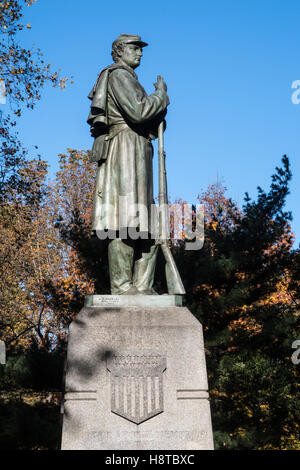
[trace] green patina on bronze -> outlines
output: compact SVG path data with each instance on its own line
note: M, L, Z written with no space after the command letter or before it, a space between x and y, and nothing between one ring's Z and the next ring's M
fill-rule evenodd
M153 197L153 171L152 167L153 149L151 142L158 134L158 126L164 119L169 101L166 85L162 77L158 76L154 93L148 96L134 71L139 66L143 49L147 44L138 36L121 34L113 43L112 54L115 63L102 70L89 96L92 102L88 121L94 141L90 159L98 164L93 206L92 228L94 232L116 231L118 237L109 243L109 267L112 294L144 294L155 293L152 289L158 245L153 239L143 243L139 240L124 240L120 233L124 228L131 227L137 228L143 234L151 232L151 206L154 202ZM136 212L134 217L130 218L131 210L138 204L147 209ZM129 214L124 224L120 225L121 215ZM120 197L123 203L120 207Z

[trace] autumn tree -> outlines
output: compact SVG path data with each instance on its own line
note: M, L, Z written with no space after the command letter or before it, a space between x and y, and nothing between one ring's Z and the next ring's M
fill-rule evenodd
M64 260L64 267L59 276L49 280L47 287L51 295L53 312L64 320L66 329L76 313L82 308L85 294L94 293L94 279L89 268L92 264L90 259L93 255L90 242L90 228L93 190L95 173L93 166L90 162L88 152L68 149L66 154L59 154L59 167L53 187L53 220L60 239L63 245L61 255ZM86 246L83 255L81 246Z
M16 345L20 348L28 348L33 341L42 347L50 350L64 344L69 323L81 308L86 294L94 292L96 275L93 271L101 259L101 252L96 252L99 240L90 238L90 225L95 171L87 152L68 149L68 153L59 155L60 168L53 183L47 183L47 165L41 161L28 161L19 172L24 185L30 183L31 190L26 193L26 197L16 192L13 196L14 204L6 205L6 217L2 217L3 229L1 233L0 256L1 273L0 282L1 303L0 314L1 335L8 345ZM92 258L94 254L96 263Z
M89 152L69 149L66 154L61 154L59 162L60 168L56 176L55 186L56 212L56 223L61 239L65 244L66 275L48 285L52 293L54 311L62 313L62 305L67 322L82 308L85 295L97 292L109 293L109 284L107 264L107 246L96 237L91 236L91 227L92 205L96 172L95 165L90 162Z
M43 204L48 191L45 181L47 173L47 166L44 162L31 160L25 163L19 171L20 181L24 180L24 184L30 184L31 190L27 192L25 196L17 192L11 195L13 203L2 205L0 257L1 274L0 279L0 314L1 336L6 342L7 346L13 341L18 341L19 346L26 346L33 331L39 336L40 340L44 342L42 331L46 326L42 315L45 310L45 306L41 299L43 288L43 281L46 276L45 265L46 259L49 267L54 263L52 254L56 243L55 234L49 225L49 219L44 215L48 208Z
M217 448L234 449L295 449L299 447L299 429L296 416L299 409L299 399L297 393L297 367L291 362L292 342L297 338L296 334L299 321L296 298L299 291L299 280L295 275L299 270L299 252L292 249L293 237L290 226L291 214L284 210L291 175L288 158L284 155L281 166L273 176L270 190L267 194L259 187L257 201L251 200L247 194L241 211L231 199L226 199L223 185L213 185L198 198L205 206L205 243L201 251L178 253L178 257L185 260L180 266L187 293L187 304L203 325L207 358L215 440Z
M50 208L51 191L46 182L47 164L40 159L29 154L18 137L17 125L24 106L32 110L40 98L43 87L48 83L55 87L65 88L67 80L51 69L50 64L44 62L43 53L37 48L24 48L19 42L19 32L30 27L23 22L23 8L32 4L34 0L5 0L0 3L0 85L1 101L7 100L0 113L0 336L6 343L8 356L7 365L0 367L0 390L7 394L6 398L0 397L0 439L5 448L40 448L46 440L48 448L56 440L55 433L51 435L52 423L57 421L52 411L57 409L57 404L36 402L35 407L15 398L8 390L21 387L22 394L25 387L40 389L58 386L61 382L61 355L57 354L61 337L65 338L66 331L65 324L53 317L48 293L44 286L49 278L53 279L62 266L60 239L55 231ZM55 370L55 378L49 371Z
M298 404L296 391L297 369L291 361L291 344L295 338L298 319L297 314L297 293L299 286L297 279L299 252L292 249L293 237L290 226L291 214L283 210L291 176L288 159L283 156L281 168L277 168L268 194L259 188L257 201L253 201L246 195L244 207L240 208L232 200L225 197L225 188L219 184L213 185L199 196L199 201L205 206L205 242L203 248L197 251L186 251L183 243L176 241L173 251L187 291L186 303L203 325L204 330L213 413L213 423L217 448L240 449L297 448L299 441L297 434L296 415ZM89 232L95 169L88 161L88 153L69 150L67 155L61 155L61 167L57 181L58 185L60 214L58 222L61 237L69 248L69 273L73 272L66 285L56 284L56 291L53 283L53 299L56 295L56 310L75 299L77 310L82 306L84 293L105 292L108 287L107 264L102 245L94 245ZM163 263L159 263L156 274L156 281L161 289L165 288ZM78 279L92 282L84 290Z
M201 250L185 251L184 242L176 241L173 252L187 292L186 303L203 325L205 341L216 449L296 449L299 445L299 433L296 418L299 402L297 395L297 366L291 362L291 345L296 336L299 319L297 315L299 284L299 251L292 248L293 240L290 224L291 214L283 210L291 176L288 159L283 156L282 167L276 169L268 194L259 188L257 200L253 202L247 194L244 206L240 208L225 196L225 188L219 184L213 185L199 196L199 200L205 207L205 243ZM82 306L84 296L93 292L104 293L109 291L109 285L105 244L90 236L91 215L95 173L94 165L89 163L88 152L68 149L67 154L60 154L60 168L55 181L50 185L45 185L46 170L40 161L21 175L25 182L34 180L32 196L25 200L23 196L23 209L27 209L30 228L20 263L17 257L11 259L7 272L16 266L15 292L24 307L15 318L17 323L6 326L9 336L21 332L16 341L37 343L39 354L33 353L36 359L45 347L51 353L65 341L68 325ZM26 382L41 363L31 359L31 368L25 360L21 370L28 370L27 379L18 373L18 377ZM163 291L163 266L159 265L156 275ZM56 364L57 357L51 355L51 363ZM12 290L14 277L8 278ZM59 375L62 368L56 367ZM11 308L7 304L3 310Z
M184 250L184 242L176 241L173 247L173 252L187 292L186 303L203 325L204 330L216 447L226 449L296 449L299 445L299 435L296 418L299 402L297 395L297 369L291 360L291 345L295 338L299 320L297 312L299 285L299 250L293 250L293 236L290 225L291 213L284 211L291 175L288 158L283 156L281 168L276 168L268 194L259 187L257 200L252 200L246 194L244 207L240 208L230 199L225 197L225 189L220 183L211 186L198 197L205 208L205 242L202 250L188 251ZM69 278L66 285L52 284L53 296L56 300L56 310L74 300L73 308L79 309L82 305L84 293L105 292L108 287L107 264L101 245L94 245L89 233L95 168L88 163L88 153L69 150L67 155L61 155L61 169L57 179L61 211L58 220L60 235L69 248ZM164 284L164 273L163 264L159 264L156 274L156 280L163 292ZM66 311L66 317L71 318L71 312ZM83 289L80 279L87 283Z
M1 246L0 250L1 272L0 290L1 294L1 335L10 341L14 337L23 337L22 331L30 331L39 324L43 324L41 314L45 310L41 302L38 306L39 295L30 291L29 285L41 287L41 282L37 282L38 272L41 279L45 277L36 258L37 252L40 260L47 235L43 239L43 244L39 242L43 229L48 226L41 222L43 204L45 192L46 163L39 160L30 160L18 137L16 130L18 118L24 106L32 109L40 98L42 89L46 83L65 89L67 78L61 79L58 73L51 70L50 64L44 62L42 51L36 48L25 49L19 44L18 33L31 26L23 23L23 7L32 6L33 0L6 0L0 3L0 78L5 87L7 104L0 118L0 220ZM35 316L39 317L39 322L28 323L30 309L28 303L31 296L31 307L35 298L37 308ZM37 332L42 340L41 327ZM53 244L48 243L47 252ZM44 211L42 216L47 218Z

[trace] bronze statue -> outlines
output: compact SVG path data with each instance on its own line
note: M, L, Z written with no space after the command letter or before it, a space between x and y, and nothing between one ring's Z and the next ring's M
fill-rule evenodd
M158 245L150 234L154 232L151 226L153 200L153 172L152 168L153 150L151 141L157 137L159 123L164 122L169 99L167 93L167 87L162 77L158 75L154 93L148 96L138 81L138 77L134 71L140 64L143 47L148 45L138 36L122 34L113 42L112 49L113 64L102 70L89 96L92 101L90 114L88 118L92 135L95 139L92 151L92 160L98 162L98 166L93 208L92 231L102 238L110 238L108 250L111 293L131 295L142 294L154 294L153 284Z

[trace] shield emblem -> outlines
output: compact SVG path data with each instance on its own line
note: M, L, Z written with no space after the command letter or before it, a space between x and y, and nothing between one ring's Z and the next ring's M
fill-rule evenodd
M111 411L116 414L134 423L139 424L163 412L163 373L166 369L166 353L162 353L155 351L134 352L130 351L126 351L121 353L115 353L111 356L107 358L107 368L111 373Z

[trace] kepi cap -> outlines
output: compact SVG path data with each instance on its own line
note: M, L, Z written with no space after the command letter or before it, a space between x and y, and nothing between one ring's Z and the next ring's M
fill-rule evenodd
M148 46L148 43L146 43L141 40L141 36L135 35L124 34L120 34L118 38L113 42L113 45L118 43L133 44L137 44L141 46L141 47L145 47Z

